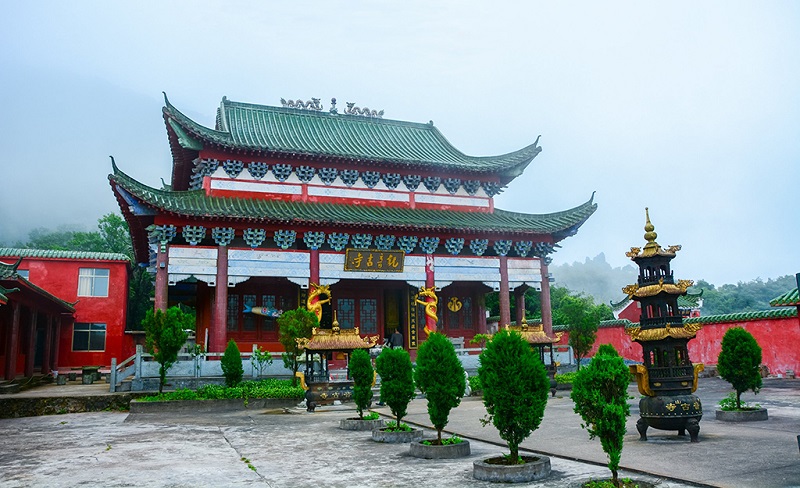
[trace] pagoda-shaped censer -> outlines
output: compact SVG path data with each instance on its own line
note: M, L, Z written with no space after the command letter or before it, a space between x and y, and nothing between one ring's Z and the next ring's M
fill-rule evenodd
M698 442L699 422L702 417L702 406L699 398L692 393L696 391L698 373L704 369L704 364L692 364L689 357L687 345L701 327L699 324L684 324L677 302L678 297L684 295L693 282L689 280L674 280L670 262L682 247L678 245L663 249L656 241L657 236L646 208L646 221L644 238L647 242L643 249L634 246L627 254L639 267L638 283L626 286L623 290L631 299L640 303L641 313L638 326L626 328L626 333L643 347L643 364L629 366L636 378L639 392L644 396L640 401L640 418L636 424L642 440L647 440L646 432L649 427L664 430L677 430L679 435L684 435L688 429L692 442Z

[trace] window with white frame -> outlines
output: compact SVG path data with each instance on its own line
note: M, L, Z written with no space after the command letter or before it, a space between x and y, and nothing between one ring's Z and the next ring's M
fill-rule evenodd
M107 297L109 286L109 269L85 268L79 268L79 275L78 296L97 297Z
M73 330L73 340L72 351L105 351L106 328L106 324L102 323L75 323Z

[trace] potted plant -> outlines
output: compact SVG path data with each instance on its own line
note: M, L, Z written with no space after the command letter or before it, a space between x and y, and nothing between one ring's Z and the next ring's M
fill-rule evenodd
M544 478L550 474L550 459L545 456L519 456L519 444L540 426L547 402L550 385L544 366L525 340L516 332L502 330L495 334L480 356L480 365L478 372L483 388L483 401L487 411L487 418L480 420L485 425L492 423L497 429L501 438L507 442L510 454L473 462L473 476L479 480L499 482L525 482Z
M383 420L379 418L378 414L373 412L365 416L363 412L369 408L373 396L372 389L375 377L373 366L368 352L363 349L355 349L351 355L349 363L350 374L354 384L352 397L356 405L358 417L345 419L340 420L340 429L349 430L373 430L383 427Z
M749 389L757 394L762 384L760 369L762 357L762 350L753 336L741 327L732 327L723 335L717 368L720 376L731 384L735 391L735 399L732 392L729 397L720 401L720 409L716 410L716 419L724 421L747 421L768 420L767 410L759 405L749 406L741 400L741 394Z
M414 386L411 361L408 352L402 349L396 349L384 348L376 361L377 371L381 378L381 385L380 392L381 398L389 407L395 417L395 421L387 423L385 428L373 430L372 439L377 442L398 443L413 442L422 438L423 433L422 429L413 429L406 424L402 423L402 417L406 415L408 405L414 394Z
M410 452L411 456L432 459L455 458L470 455L469 442L456 436L442 440L442 431L447 424L450 411L459 405L466 389L466 381L463 367L457 356L452 342L442 333L431 333L426 340L419 348L417 358L417 365L414 375L415 382L420 391L426 396L428 416L437 433L437 438L432 440L423 440L411 443Z
M608 466L612 474L611 485L615 487L623 487L622 481L618 478L618 472L626 429L626 421L630 413L627 390L630 380L629 369L611 344L602 344L586 369L578 370L574 379L571 397L574 402L574 411L580 415L583 421L582 428L587 429L590 439L599 438L603 449L609 458Z

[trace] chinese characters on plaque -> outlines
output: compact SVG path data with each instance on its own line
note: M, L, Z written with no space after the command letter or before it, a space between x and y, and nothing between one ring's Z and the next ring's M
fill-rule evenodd
M346 249L344 271L351 271L374 272L403 272L404 260L404 252L401 250L393 250L387 251L368 249Z

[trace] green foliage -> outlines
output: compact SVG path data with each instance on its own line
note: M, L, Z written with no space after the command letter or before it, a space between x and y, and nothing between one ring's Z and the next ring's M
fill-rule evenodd
M469 343L475 345L480 345L481 348L485 347L485 344L490 341L492 336L488 334L479 333L474 335L473 339L470 339Z
M468 379L469 384L470 388L473 392L480 392L483 390L483 386L481 382L481 380L479 376L470 376Z
M386 424L385 430L389 431L400 432L409 432L413 429L405 423L399 423L395 421L388 421Z
M441 442L442 429L447 425L450 410L459 405L466 389L466 380L463 367L457 356L453 344L444 334L433 332L419 347L417 358L417 365L414 374L415 383L421 392L426 395L428 412L431 422L436 429L439 442Z
M299 368L298 357L303 351L297 346L296 339L301 338L310 338L314 327L318 327L319 323L315 314L302 307L297 308L299 309L286 311L276 320L279 327L279 340L286 352L282 357L286 368L291 370L293 374L292 380L294 385L298 384L295 375Z
M221 359L221 366L225 380L226 386L231 387L237 386L241 382L244 373L241 355L239 348L234 340L230 340Z
M459 437L454 435L452 437L444 439L440 439L436 441L425 440L421 442L424 445L429 445L427 446L436 445L442 445L442 446L458 444L462 443L464 440Z
M262 375L265 367L272 364L273 360L271 355L269 351L265 351L257 346L253 351L251 357L250 356L251 365L258 373L259 378Z
M290 380L270 379L264 379L257 381L246 381L233 388L217 385L207 385L195 391L190 389L181 389L171 392L162 393L141 398L144 401L169 401L192 400L266 398L289 399L302 399L304 395L303 389L298 386L292 386Z
M795 275L786 275L777 278L764 281L759 278L751 281L734 284L726 284L716 287L704 280L699 280L694 287L703 290L703 306L702 311L704 316L711 315L758 311L770 309L769 301L791 289L797 286Z
M163 391L167 371L177 361L178 353L188 338L187 330L195 329L194 316L183 313L178 307L170 307L165 313L160 310L148 310L142 324L146 334L146 347L160 365L159 373L160 375L159 392Z
M376 361L376 369L381 378L380 397L388 405L395 416L397 424L401 423L402 417L406 415L407 406L413 397L415 389L412 370L412 366L408 352L402 349L396 349L384 348Z
M554 323L557 317L559 322L567 325L569 333L569 345L573 348L573 352L578 363L578 371L581 367L581 359L586 356L593 346L596 339L598 326L601 320L613 315L609 307L605 305L596 306L591 298L578 296L564 296L558 303L558 317L554 311Z
M349 365L350 375L354 382L353 391L353 399L356 404L359 418L364 419L363 412L368 408L373 396L372 389L372 385L374 378L374 371L369 354L365 349L355 349L351 355Z
M718 405L722 411L734 411L741 410L745 411L752 410L757 410L761 408L760 404L749 405L746 401L740 401L738 408L737 405L737 398L735 392L731 392L724 398L719 401Z
M741 327L733 327L728 330L723 337L717 367L720 376L731 384L736 392L736 408L741 410L741 393L750 390L757 394L762 385L762 379L760 373L760 367L762 359L762 350L753 336Z
M577 376L577 372L568 372L570 373L556 374L554 378L557 383L562 384L572 384Z
M600 437L601 444L609 459L608 467L612 472L612 481L618 486L618 472L626 426L626 419L630 414L627 391L630 373L623 360L610 344L602 344L588 367L578 372L573 382L571 397L575 404L574 411L580 415L584 423L582 427L588 430L590 438Z
M363 419L361 420L376 420L380 418L380 415L376 412L371 412L361 418Z
M530 346L518 333L500 330L481 354L478 375L483 386L483 399L487 412L487 419L481 421L486 425L491 421L498 430L500 437L506 441L510 451L510 459L514 464L520 460L518 448L520 443L539 427L544 414L549 390L549 381L544 366Z

